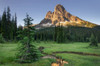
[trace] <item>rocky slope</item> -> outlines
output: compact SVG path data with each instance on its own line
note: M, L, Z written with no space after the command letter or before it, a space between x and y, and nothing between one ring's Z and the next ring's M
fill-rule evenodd
M59 25L59 24L63 26L76 26L87 27L91 27L89 28L96 26L96 24L91 23L87 21L81 19L76 16L74 16L65 10L65 9L62 5L58 4L58 6L57 4L54 10L54 12L48 11L44 19L40 22L39 26L40 26L44 27L42 26L46 27L46 24L48 28L48 24L50 26Z

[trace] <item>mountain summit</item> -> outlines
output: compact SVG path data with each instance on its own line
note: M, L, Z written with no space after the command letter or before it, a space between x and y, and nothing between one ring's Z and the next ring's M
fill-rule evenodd
M87 27L91 28L92 27L96 26L96 24L91 23L87 21L83 20L78 17L73 15L66 11L64 7L60 4L56 5L56 6L54 10L54 12L48 11L45 17L40 23L39 26L40 24L43 28L43 26L46 27L55 25L59 25L59 24L63 26L74 26Z

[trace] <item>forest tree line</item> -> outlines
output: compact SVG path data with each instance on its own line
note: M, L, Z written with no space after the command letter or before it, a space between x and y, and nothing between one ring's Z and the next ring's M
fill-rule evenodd
M16 12L14 16L11 15L10 8L8 6L7 9L5 9L3 13L0 17L0 33L6 41L11 40L15 40L17 35L17 19Z
M57 27L52 27L41 29L38 30L35 34L35 40L39 40L43 41L48 40L59 42L69 42L67 41L76 42L89 42L90 40L90 38L92 34L96 37L97 37L98 42L100 42L99 38L100 40L100 30L94 27L94 28L79 27L71 26L70 26L66 28L66 27L59 26Z

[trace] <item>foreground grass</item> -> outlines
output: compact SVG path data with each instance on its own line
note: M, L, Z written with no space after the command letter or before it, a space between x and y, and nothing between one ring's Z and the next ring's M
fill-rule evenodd
M48 66L52 65L50 64L56 60L52 59L41 59L35 62L28 64L27 63L25 64L16 63L15 60L16 60L15 57L16 59L16 54L18 46L18 43L3 43L5 44L0 44L0 66Z
M17 44L13 43L12 44L10 43L6 43L4 44L0 44L0 64L8 63L14 61L16 52Z
M29 63L26 63L22 64L14 62L13 62L2 64L0 66L51 66L51 63L56 60L50 59L42 59L35 62L27 64Z
M68 54L62 53L64 54L57 54L57 56L61 57L70 63L69 64L64 66L100 66L100 57L92 56L85 56L74 54Z
M54 60L52 59L41 59L33 63L29 64L24 64L16 63L15 60L15 55L17 51L18 43L3 43L5 44L0 44L0 66L50 66L51 64ZM100 43L98 48L94 47L92 48L88 47L89 45L89 43L83 43L79 42L71 43L63 44L65 43L59 44L58 44L54 42L38 42L40 43L34 42L34 43L37 47L37 48L41 46L45 47L44 52L51 54L52 52L61 51L71 51L80 52L84 52L91 53L100 54ZM65 54L64 53L60 54L56 54L56 55L61 57L70 63L67 65L64 66L100 66L100 58L95 56L86 56L74 54L67 54L69 53Z
M52 42L42 42L38 44L35 44L39 47L40 46L44 46L45 47L44 52L47 53L51 54L52 52L61 51L68 51L81 52L89 53L100 54L100 44L99 42L99 47L89 47L89 43L76 42L74 43L68 43L64 44L66 43L58 44L54 42L50 43Z

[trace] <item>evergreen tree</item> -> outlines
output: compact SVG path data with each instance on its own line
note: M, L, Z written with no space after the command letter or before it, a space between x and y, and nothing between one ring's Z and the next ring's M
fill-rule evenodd
M9 28L10 26L10 36L9 34L10 39L8 40L14 40L14 36L15 38L14 33L14 29L15 31L14 26L15 28L14 21L14 17L12 17L12 18Z
M26 28L25 27L22 34L23 38L21 41L22 45L19 51L18 55L19 61L25 63L29 63L37 60L39 56L38 57L38 53L36 47L32 44L31 43L33 39L32 40L34 33L34 29L33 31L30 25L32 24L31 20L32 21L34 20L30 17L28 16L30 15L26 15L26 18L24 20Z
M12 31L11 29L11 35L14 41L16 39L17 33L17 18L15 13L15 18L13 15L11 23L11 27Z
M11 32L11 37L14 41L15 35L15 22L14 17L12 17L11 26L12 31Z
M54 37L54 41L58 40L57 39L57 27L55 26L54 32L54 36L52 37Z
M6 12L6 8L4 11L1 19L0 20L0 32L5 39L5 40L9 41L7 40L11 40L15 39L16 35L17 27L17 18L16 13L14 18L13 16L11 21L11 17L10 8L8 6L7 10Z
M16 37L18 41L23 39L23 26L19 25L21 26L18 26L17 33L17 37Z
M8 34L8 38L9 40L13 39L12 36L13 36L12 32L13 34L12 30L13 30L11 22L11 18L10 9L8 6L7 11L7 31L6 31Z
M63 26L59 26L55 27L55 38L58 43L62 43L66 41L66 37Z
M6 14L6 10L4 10L2 17L1 26L1 30L2 36L6 39L8 39L8 34L7 29L8 31L7 25L7 21L6 16L7 18Z
M96 37L92 34L91 33L90 42L90 46L98 46L98 44L97 37Z
M5 41L1 33L0 35L0 43L4 43Z
M0 18L0 35L1 33L1 16Z
M15 21L14 26L14 36L15 38L13 39L16 39L17 33L17 17L15 12L15 19L14 23Z

